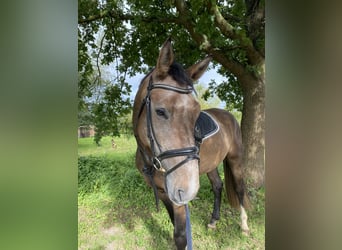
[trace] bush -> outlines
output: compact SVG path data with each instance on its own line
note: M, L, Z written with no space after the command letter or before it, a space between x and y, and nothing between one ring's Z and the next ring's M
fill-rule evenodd
M78 189L79 193L88 193L101 190L108 189L108 188L112 190L120 184L127 171L129 172L133 171L137 172L134 165L133 157L129 157L122 159L110 159L105 157L85 156L80 156L78 159Z

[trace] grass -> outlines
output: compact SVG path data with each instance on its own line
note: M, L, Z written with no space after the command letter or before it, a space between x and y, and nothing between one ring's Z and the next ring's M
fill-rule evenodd
M122 137L114 138L117 146L114 150L111 146L111 138L107 137L102 140L102 146L98 148L91 138L79 138L79 169L78 228L79 232L78 249L175 249L172 233L174 228L165 209L161 203L161 210L158 214L155 207L153 193L145 183L142 176L137 171L134 164L134 156L136 147L134 137ZM210 230L206 227L210 219L213 203L213 194L207 176L200 176L201 187L196 199L190 203L191 220L193 236L193 249L264 249L265 220L264 209L265 194L264 189L250 191L250 197L254 208L248 212L251 234L247 237L242 235L239 227L240 219L240 213L230 208L224 195L222 199L221 217L216 230ZM222 165L220 166L220 173L223 179Z

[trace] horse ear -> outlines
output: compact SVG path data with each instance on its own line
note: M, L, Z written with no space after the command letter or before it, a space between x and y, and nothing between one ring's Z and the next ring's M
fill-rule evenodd
M206 70L209 64L213 57L209 56L207 57L201 61L189 67L186 71L189 77L194 81L198 80L203 74Z
M166 76L170 66L173 63L174 57L171 41L171 38L168 38L164 43L159 53L159 55L156 68L157 72L157 74L161 77L162 77Z

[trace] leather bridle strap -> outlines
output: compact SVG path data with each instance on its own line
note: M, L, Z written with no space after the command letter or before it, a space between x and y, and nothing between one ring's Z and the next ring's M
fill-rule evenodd
M150 145L152 153L152 161L153 167L160 171L166 172L166 176L190 160L199 159L199 150L197 146L177 149L169 150L162 152L161 147L156 138L152 121L151 101L150 99L151 91L154 89L163 89L176 92L182 94L189 94L193 92L193 88L180 88L163 84L153 84L152 76L151 76L147 90L147 94L144 100L143 106L145 102L146 108L147 131L147 135L150 141ZM179 156L186 156L186 158L182 161L167 171L162 167L161 161L168 158L175 157ZM159 155L156 155L155 145L157 145L160 153Z
M198 149L198 147L188 147L186 148L178 149L165 151L156 157L154 158L158 158L159 163L160 162L165 159L180 156L187 156L184 160L180 162L176 165L171 168L170 170L166 171L165 176L166 176L174 171L187 162L191 160L195 160L195 159L199 160Z
M182 161L177 164L170 169L171 170L166 171L165 176L169 175L171 173L183 165L187 162L193 160L198 160L200 159L198 155L199 154L194 155L196 154L189 156Z
M149 88L150 90L158 88L173 91L182 94L189 94L193 92L195 90L192 88L180 88L163 84L152 84L151 80L152 78L152 76L150 80L151 84L149 84Z
M157 189L155 184L153 180L153 175L155 170L157 170L165 173L165 177L183 165L187 162L193 160L199 160L199 148L196 146L169 150L162 152L161 147L156 138L152 121L151 99L150 98L152 89L162 89L176 92L180 94L189 94L195 91L193 88L181 88L173 86L162 84L153 84L153 80L151 75L147 89L147 93L145 97L142 102L138 115L138 119L139 119L143 111L146 105L146 116L147 134L148 138L149 138L152 156L148 157L148 154L144 151L142 146L138 143L138 147L141 154L143 158L144 164L143 172L149 177L154 193L158 212L159 210L159 201L157 193ZM183 156L187 157L167 171L162 167L161 161L168 158L177 157L181 157ZM156 155L155 145L157 145L160 153L159 155ZM140 141L137 135L137 142Z

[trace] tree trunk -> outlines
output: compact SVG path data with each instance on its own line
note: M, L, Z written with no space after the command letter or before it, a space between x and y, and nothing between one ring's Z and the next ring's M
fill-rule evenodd
M244 158L245 174L247 178L247 183L252 186L258 188L264 184L265 170L265 89L264 78L258 79L249 76L239 80L243 89L243 94L244 98L241 124L242 136L244 148Z

